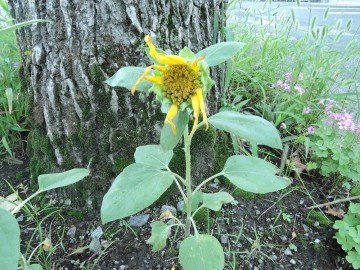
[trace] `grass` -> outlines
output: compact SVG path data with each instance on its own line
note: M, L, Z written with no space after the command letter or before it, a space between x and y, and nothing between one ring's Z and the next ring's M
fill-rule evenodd
M316 17L312 20L308 33L299 39L292 38L292 33L297 30L297 22L294 15L279 14L280 10L273 5L265 12L268 7L269 1L264 3L264 9L248 8L240 18L231 17L229 21L233 29L236 41L245 42L245 48L232 65L233 76L230 85L230 95L223 98L224 106L233 107L238 105L242 109L259 115L273 122L278 126L282 122L289 120L300 122L303 108L308 103L317 103L320 98L331 98L337 100L343 106L356 105L354 111L359 118L359 81L355 79L359 71L360 43L353 39L344 51L338 51L334 45L345 31L351 29L350 21L343 28L339 23L335 26L327 25L320 27L316 26ZM295 106L293 98L280 95L278 90L272 87L287 71L297 75L303 73L305 78L303 82L303 88L309 90L302 97L298 97ZM352 60L355 64L349 72L348 68L344 69ZM329 34L333 31L339 31L338 36L334 37ZM292 88L296 82L293 78L291 82Z
M231 75L227 82L228 90L222 99L222 108L258 115L274 123L281 133L284 141L289 147L288 160L285 164L282 160L282 168L287 176L293 174L294 163L290 157L295 153L305 165L312 160L309 153L315 150L311 141L315 139L308 131L310 127L320 127L326 123L330 111L352 113L355 121L360 122L360 82L358 78L360 63L360 42L353 38L347 45L345 49L339 49L337 44L344 33L359 33L360 29L353 29L351 20L343 24L339 21L334 25L330 24L317 26L317 17L309 18L309 25L307 31L299 38L292 37L298 29L298 22L293 11L287 14L280 9L280 5L267 1L263 3L257 2L252 6L245 7L240 14L235 17L231 12L242 5L242 1L231 1L228 13L228 25L232 30L234 39L245 44L244 48L234 61L228 65ZM257 156L259 150L262 157L266 156L263 150L244 145L236 138L232 138L235 152L243 152L248 155ZM329 111L320 102L324 100L332 100L333 104ZM329 8L323 14L324 21L328 20ZM360 136L353 136L355 145ZM288 88L281 85L286 83ZM277 160L276 156L270 159ZM289 79L286 74L291 74Z
M0 36L0 135L1 139L0 150L0 156L6 154L14 157L16 153L22 153L24 147L21 133L27 131L27 124L25 116L25 102L23 93L21 89L18 71L21 65L21 59L17 45L16 40L15 32L3 32ZM0 29L7 27L12 25L12 21L7 4L6 0L0 0L0 14L2 15L0 19Z

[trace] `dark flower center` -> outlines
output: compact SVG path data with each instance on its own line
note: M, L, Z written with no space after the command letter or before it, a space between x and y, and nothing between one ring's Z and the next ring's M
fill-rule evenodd
M201 87L200 75L196 72L188 65L173 65L168 67L164 73L163 80L163 91L164 89L163 95L171 100L172 100L173 104L180 104L185 101L191 102L191 97L196 94L196 90Z

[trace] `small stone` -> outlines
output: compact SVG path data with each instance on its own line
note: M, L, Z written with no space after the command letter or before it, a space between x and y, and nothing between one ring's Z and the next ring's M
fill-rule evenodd
M184 207L184 201L179 201L177 204L177 210L178 212L182 212Z
M211 183L210 182L209 187L214 190L218 189L218 183Z
M301 199L299 203L300 205L304 204L304 199Z
M255 215L260 215L261 212L258 210L257 209L255 213L257 214Z
M103 231L101 227L102 226L98 226L91 234L91 236L94 240L94 238L98 239L103 235Z
M101 244L98 238L93 238L91 242L90 243L89 247L90 251L94 251L92 252L99 254L101 253Z
M319 239L315 239L314 242L315 244L319 244L321 241Z
M291 256L292 254L291 250L288 248L284 251L285 256L286 255Z
M319 227L320 224L317 220L314 224L314 227Z
M228 236L224 235L221 235L221 236L220 240L222 244L226 244L228 241Z
M294 265L296 264L296 261L293 259L291 259L290 262L293 266Z
M149 214L141 214L143 215L139 215L131 217L130 216L129 222L128 220L130 226L136 227L140 227L144 225L148 220L150 216Z
M71 228L66 232L68 233L66 233L69 238L74 238L76 233L76 227L75 226L71 226Z
M23 214L21 214L21 215L16 218L16 219L18 222L22 222L24 218Z
M271 260L276 261L278 258L276 255L271 255Z
M178 215L177 214L177 211L175 207L167 205L163 205L161 208L160 212L162 213L166 211L170 211L173 215L174 216Z
M66 199L64 202L64 205L69 206L71 205L71 200L70 199Z

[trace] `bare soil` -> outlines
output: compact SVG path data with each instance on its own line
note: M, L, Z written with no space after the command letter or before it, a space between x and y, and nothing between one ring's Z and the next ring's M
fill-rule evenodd
M353 269L344 261L345 254L333 238L335 232L331 224L336 218L322 215L319 209L313 209L319 214L312 215L306 207L319 203L326 202L342 194L335 194L318 179L312 176L304 176L304 183L294 178L292 186L285 190L263 196L246 194L226 185L221 182L218 187L209 191L226 190L236 198L237 204L226 205L219 213L209 212L209 216L199 221L201 231L215 236L223 244L226 260L226 269L256 269L260 270L283 269L307 269L312 270ZM22 233L21 249L27 258L36 249L32 257L32 262L41 264L46 269L99 269L103 270L124 269L170 269L174 264L179 270L178 247L182 236L173 232L166 249L154 254L146 241L150 236L151 229L150 224L159 218L161 205L154 205L142 212L150 214L150 218L147 223L139 228L130 227L128 223L118 221L102 227L104 233L101 238L101 253L97 254L90 250L91 234L101 223L98 218L91 220L84 218L81 213L67 206L52 205L50 196L44 196L34 200L29 208L30 214L27 210L17 214ZM0 195L4 196L13 193L6 182L7 180L19 193L22 199L31 194L26 188L29 184L29 170L26 161L21 165L12 165L5 162L0 162ZM44 251L43 246L37 247L47 237L51 239L52 247L49 251ZM176 207L179 198L174 197L165 204ZM69 229L73 227L77 229L72 238ZM346 204L336 206L346 210ZM329 225L324 224L327 218L331 220Z

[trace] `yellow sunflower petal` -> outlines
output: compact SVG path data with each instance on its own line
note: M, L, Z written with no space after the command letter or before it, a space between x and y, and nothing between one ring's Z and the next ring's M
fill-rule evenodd
M196 90L199 101L200 108L203 118L204 123L205 121L206 126L206 130L207 130L209 126L208 123L205 107L204 99L203 94L203 92L201 88L199 88Z
M176 115L178 111L178 106L176 104L172 104L172 105L166 116L165 122L171 125L172 131L174 135L175 138L176 136L176 128L175 124L172 121L172 120Z
M156 50L156 49L149 35L146 35L145 38L145 40L147 44L150 49L150 52L149 52L151 56L155 58L157 53Z
M139 84L151 70L153 68L153 64L152 66L150 66L146 68L145 69L145 70L142 76L139 77L139 78L133 86L131 90L131 93L134 95L136 89Z
M205 56L202 56L198 58L191 63L191 68L196 72L200 71L199 70L199 67L198 62L199 62L205 58Z
M143 78L151 82L158 84L162 84L163 82L163 77L159 76L146 76Z
M150 49L150 50L149 54L158 62L162 64L169 65L174 65L187 64L187 60L179 56L173 55L167 55L162 53L158 53L149 35L145 35L145 40Z
M153 64L153 69L155 69L162 72L163 73L168 69L164 66L154 65Z
M155 57L156 61L162 64L169 65L184 65L189 63L182 57L175 55L168 55L161 53L157 53Z
M199 113L200 115L199 99L198 95L193 95L191 98L193 110L194 121L192 130L190 134L192 134L194 133L198 123Z

